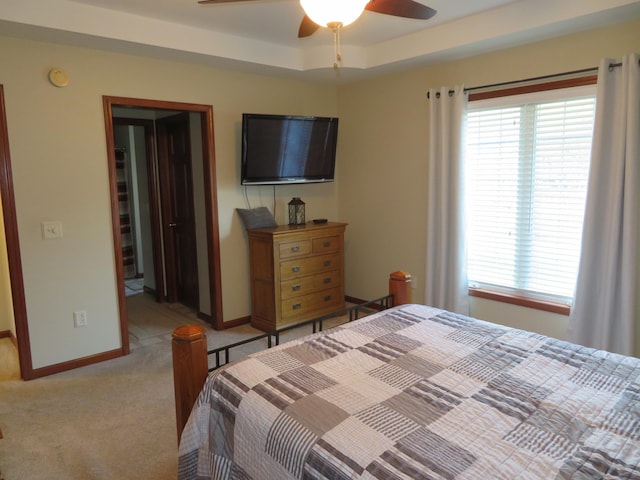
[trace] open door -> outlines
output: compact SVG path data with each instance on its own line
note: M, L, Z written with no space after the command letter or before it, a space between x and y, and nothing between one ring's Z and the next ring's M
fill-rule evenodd
M156 123L158 135L158 150L162 208L166 285L168 301L181 303L197 311L199 306L198 263L197 256L194 199L189 113L182 113L174 116L159 119Z

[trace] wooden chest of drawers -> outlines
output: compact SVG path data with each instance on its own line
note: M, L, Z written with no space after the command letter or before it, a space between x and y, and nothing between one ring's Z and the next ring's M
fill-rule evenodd
M300 226L285 226L248 230L250 251L252 312L251 323L256 328L269 331L339 310L344 308L344 232L347 224L331 222L324 224L308 224Z

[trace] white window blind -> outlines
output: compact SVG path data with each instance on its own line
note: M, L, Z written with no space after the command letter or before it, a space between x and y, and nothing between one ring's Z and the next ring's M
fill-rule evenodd
M466 120L466 151L468 215L468 276L471 286L500 290L555 301L571 303L578 267L595 108L595 85L586 91L584 87L471 103Z

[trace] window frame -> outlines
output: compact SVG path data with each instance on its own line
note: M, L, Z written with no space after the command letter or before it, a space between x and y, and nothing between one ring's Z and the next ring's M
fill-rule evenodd
M511 96L590 85L597 85L597 75L587 75L548 82L533 84L475 93L469 93L468 102ZM469 296L491 300L534 309L568 316L571 310L571 306L566 304L518 294L487 288L469 287L468 292Z

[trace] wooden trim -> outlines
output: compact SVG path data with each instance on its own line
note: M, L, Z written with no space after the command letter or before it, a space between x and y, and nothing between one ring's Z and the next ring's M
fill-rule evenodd
M351 296L345 295L345 302L355 304L367 303L367 300L361 299L357 297L353 297Z
M55 374L106 361L121 357L122 357L122 349L115 349L113 350L73 360L39 368L33 371L33 378L38 378Z
M397 271L390 274L388 287L389 287L388 293L394 295L394 306L412 303L412 278L409 273L402 271ZM354 297L345 296L345 302L356 304L366 303L368 301Z
M143 292L152 296L155 298L157 298L157 296L156 289L146 286L143 286Z
M222 282L220 255L220 242L219 235L217 191L215 174L216 168L213 110L210 106L201 116L202 128L201 127L203 148L205 212L207 222L206 226L208 243L210 301L211 309L212 323L217 330L226 329L223 317Z
M25 381L35 378L32 363L24 284L15 199L13 185L6 112L3 85L0 84L0 195L2 203L8 262L15 325L21 376Z
M468 292L470 296L506 303L549 312L568 316L570 313L570 306L563 304L542 300L524 296L478 288L469 288Z
M241 317L233 320L227 321L224 322L224 330L247 324L249 324L251 320L251 316L249 315L250 316ZM220 329L215 328L218 330Z
M17 339L13 333L13 332L9 330L4 330L6 331L0 331L0 339L3 338L9 338L13 345L18 349L18 344Z
M554 90L589 85L593 85L597 83L597 75L584 76L560 80L522 86L506 88L478 93L469 93L468 101L476 101L494 98L517 95L532 93L536 92Z
M122 265L121 241L119 227L119 219L117 199L117 186L115 182L115 155L113 151L114 142L113 135L113 116L112 109L114 105L164 110L186 111L200 113L202 121L205 202L208 243L208 253L210 296L210 303L214 309L211 313L216 329L224 329L224 325L222 313L222 293L220 259L220 247L218 222L217 193L215 178L215 149L213 133L213 108L209 105L154 100L123 97L103 96L106 135L110 177L110 185L112 200L112 217L118 289L118 296L122 343L129 353L128 332L128 320L126 310L126 297L124 293L124 275Z
M122 238L121 233L119 200L117 182L117 174L115 152L114 148L115 144L113 124L113 115L112 108L113 104L108 97L103 97L103 107L106 135L108 168L112 224L112 233L114 244L115 267L117 282L116 282L120 328L121 350L121 355L128 355L130 352L127 309L126 308L126 297L124 281L124 274L122 248Z
M211 315L208 314L201 311L198 311L196 317L204 321L209 324L212 324L212 319Z

